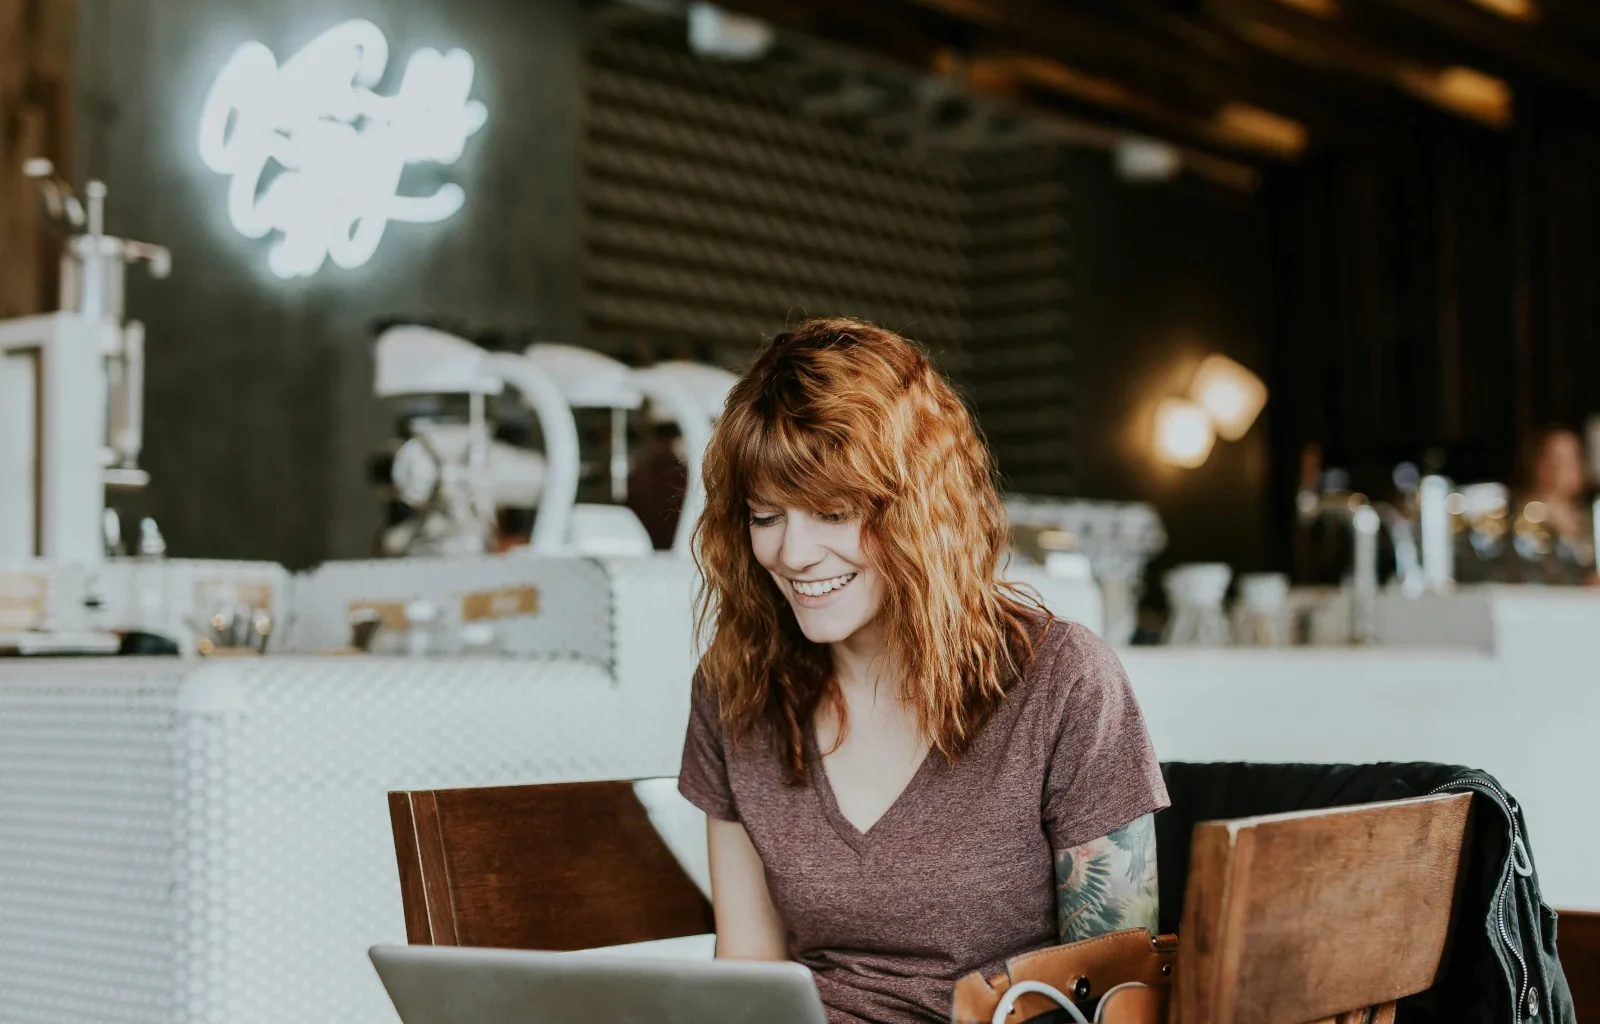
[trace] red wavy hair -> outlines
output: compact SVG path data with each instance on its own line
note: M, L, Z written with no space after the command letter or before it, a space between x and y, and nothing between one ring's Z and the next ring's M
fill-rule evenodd
M914 709L930 746L952 761L962 755L1033 656L1037 601L995 575L1008 539L1008 523L997 491L992 459L960 397L914 345L893 332L850 319L813 320L774 338L732 390L705 453L703 470L707 502L695 530L695 556L703 581L696 607L700 635L709 638L698 676L716 697L724 726L736 742L758 732L771 735L795 783L806 779L804 733L821 701L830 701L847 727L828 648L805 638L787 601L751 549L748 502L860 515L864 553L886 582L880 615L893 663L901 670L902 698Z

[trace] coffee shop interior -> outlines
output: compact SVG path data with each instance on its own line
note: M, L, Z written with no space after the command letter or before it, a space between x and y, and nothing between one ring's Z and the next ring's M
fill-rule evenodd
M674 799L697 651L692 525L705 502L700 461L730 388L769 338L811 316L856 316L914 339L961 392L994 454L1013 539L1003 573L1115 647L1163 763L1458 764L1484 772L1517 832L1506 863L1533 868L1578 1017L1600 1022L1600 824L1586 751L1600 731L1600 6L1585 0L491 0L0 0L0 1022L387 1023L398 1018L366 954L381 943L507 944L457 923L440 939L418 793L523 787L569 800L524 821L522 854L603 863L626 830L684 887L683 911L638 910L600 928L578 882L524 890L531 949L576 949L707 934L704 827ZM1470 1018L1538 1022L1540 995L1525 963L1509 1015ZM603 800L571 804L572 783L626 782ZM1331 1018L1244 1013L1235 1018L1287 1024ZM1201 972L1182 945L1177 988Z

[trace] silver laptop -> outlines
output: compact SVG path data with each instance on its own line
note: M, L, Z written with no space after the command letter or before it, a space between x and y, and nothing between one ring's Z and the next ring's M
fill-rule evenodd
M647 959L460 947L376 946L369 954L404 1024L828 1024L809 970L796 963Z

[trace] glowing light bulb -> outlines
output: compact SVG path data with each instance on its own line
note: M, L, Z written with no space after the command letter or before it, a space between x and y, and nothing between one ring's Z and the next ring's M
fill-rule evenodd
M414 163L453 164L461 157L466 140L482 127L488 115L483 103L470 99L474 62L463 50L418 50L406 62L397 91L388 97L374 92L388 65L389 43L371 21L351 20L329 29L280 65L271 50L257 41L241 45L221 70L206 97L198 133L199 153L207 168L229 177L228 212L231 224L246 238L280 234L267 259L274 273L283 278L313 275L328 259L347 269L361 266L373 256L390 221L437 222L454 215L466 197L460 185L446 183L427 196L400 195L403 169Z
M1260 379L1239 363L1222 355L1211 355L1202 362L1191 388L1190 397L1209 414L1214 423L1217 435L1228 441L1234 441L1244 436L1266 403L1267 389Z
M1215 435L1211 419L1206 410L1192 402L1177 398L1166 398L1157 406L1155 424L1155 444L1157 456L1170 464L1185 468L1196 468L1205 462L1214 444Z

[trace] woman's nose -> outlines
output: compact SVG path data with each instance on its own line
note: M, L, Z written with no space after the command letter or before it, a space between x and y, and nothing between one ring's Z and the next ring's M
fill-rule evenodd
M811 516L804 513L791 511L785 514L783 541L779 551L783 568L791 572L799 572L821 561L825 554Z

